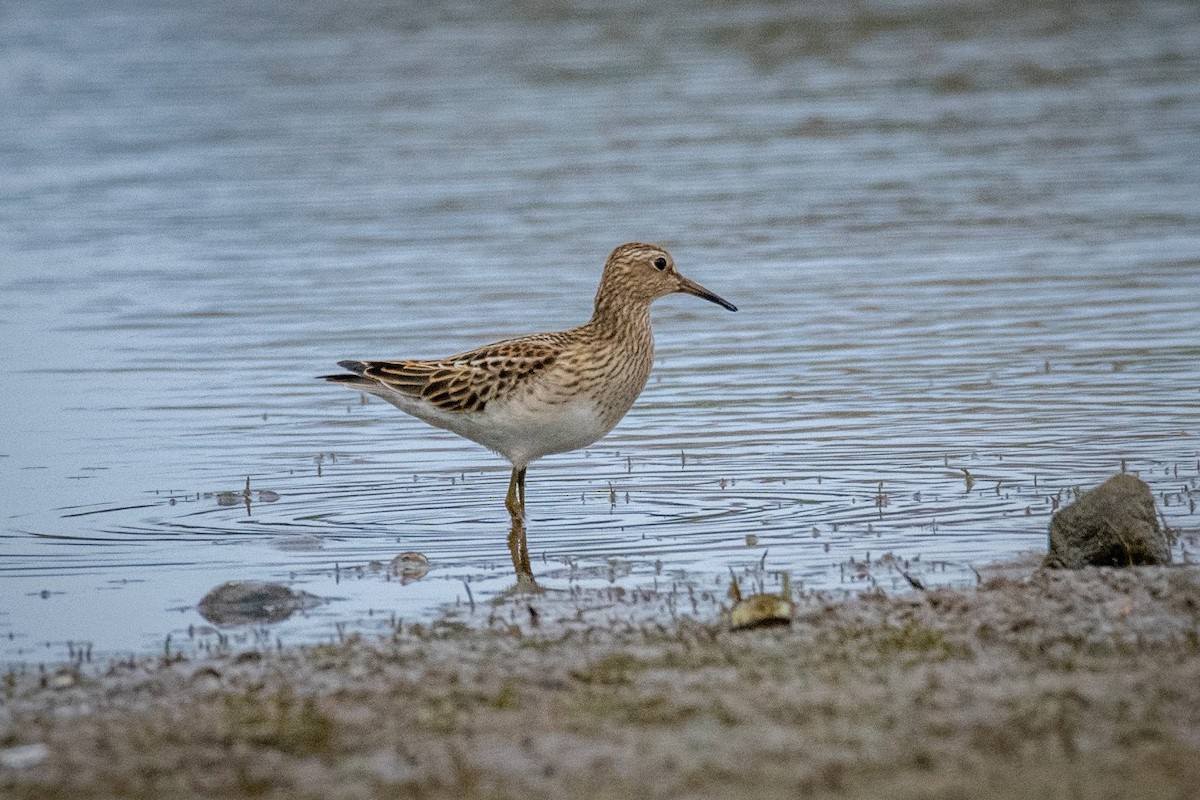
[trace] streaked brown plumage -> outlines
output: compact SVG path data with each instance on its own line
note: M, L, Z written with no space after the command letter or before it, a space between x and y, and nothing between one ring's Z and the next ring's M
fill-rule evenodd
M536 334L503 341L439 360L339 361L351 374L327 375L325 379L378 395L407 413L484 445L506 457L513 465L507 501L515 531L523 520L525 469L537 457L582 448L601 438L619 422L646 384L654 359L649 310L654 299L676 292L689 293L736 311L733 305L679 274L669 253L655 244L631 243L618 246L609 256L596 294L594 314L587 323L566 331Z

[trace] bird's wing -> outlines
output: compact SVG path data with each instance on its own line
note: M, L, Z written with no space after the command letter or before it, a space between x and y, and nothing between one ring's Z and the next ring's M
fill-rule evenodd
M399 393L422 399L440 409L451 412L481 412L489 402L502 398L555 362L560 350L552 344L525 339L498 343L439 360L369 361L343 361L338 364L363 378L370 379Z

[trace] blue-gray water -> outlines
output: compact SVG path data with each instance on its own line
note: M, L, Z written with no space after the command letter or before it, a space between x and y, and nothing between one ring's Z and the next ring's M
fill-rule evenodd
M226 579L279 580L338 601L245 639L311 641L421 615L472 590L477 601L510 585L502 459L314 377L345 357L435 357L524 332L563 328L585 320L605 254L624 240L664 242L685 273L741 306L737 315L682 295L656 305L657 372L624 423L593 448L537 462L529 473L530 550L544 585L716 581L760 561L811 588L849 588L855 563L892 553L915 561L929 580L970 578L968 568L1042 546L1053 502L1126 466L1151 482L1169 523L1195 532L1200 425L1200 6L1194 3L700 2L684 4L522 3L62 2L0 4L0 409L0 662L59 661L84 641L100 653L151 652L203 626L194 604ZM426 553L434 570L406 586L369 567L410 549ZM240 491L250 476L253 504L220 505L218 493ZM871 575L890 589L899 576L878 568Z

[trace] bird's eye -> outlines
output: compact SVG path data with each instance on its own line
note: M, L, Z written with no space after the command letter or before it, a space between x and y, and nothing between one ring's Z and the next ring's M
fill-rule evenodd
M654 267L659 270L663 270L667 267L667 263L666 259L660 256L656 258L653 262Z

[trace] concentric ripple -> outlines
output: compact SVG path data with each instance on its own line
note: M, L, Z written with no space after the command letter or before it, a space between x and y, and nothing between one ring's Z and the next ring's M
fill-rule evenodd
M0 444L0 661L20 664L121 654L316 641L430 615L442 602L483 603L512 584L503 498L509 470L498 456L315 378L344 357L437 357L510 336L583 322L605 255L623 240L654 240L669 245L682 272L740 306L735 315L683 295L656 304L657 363L650 384L621 426L591 449L538 461L529 471L529 541L536 573L548 587L693 584L724 591L731 571L771 585L783 571L809 590L907 589L901 570L928 584L975 581L972 568L1044 546L1049 515L1083 489L1124 468L1149 481L1168 524L1183 529L1176 557L1194 558L1200 423L1200 12L1195 4L1048 4L1036 15L1013 3L857 5L697 2L685 14L643 3L542 15L517 3L396 4L353 0L331 15L289 4L159 2L135 12L107 2L19 4L4 10L0 34L0 261L4 442ZM271 627L214 631L194 609L208 589L230 580L279 580L330 600ZM431 571L417 581L387 566L407 550L428 556Z

